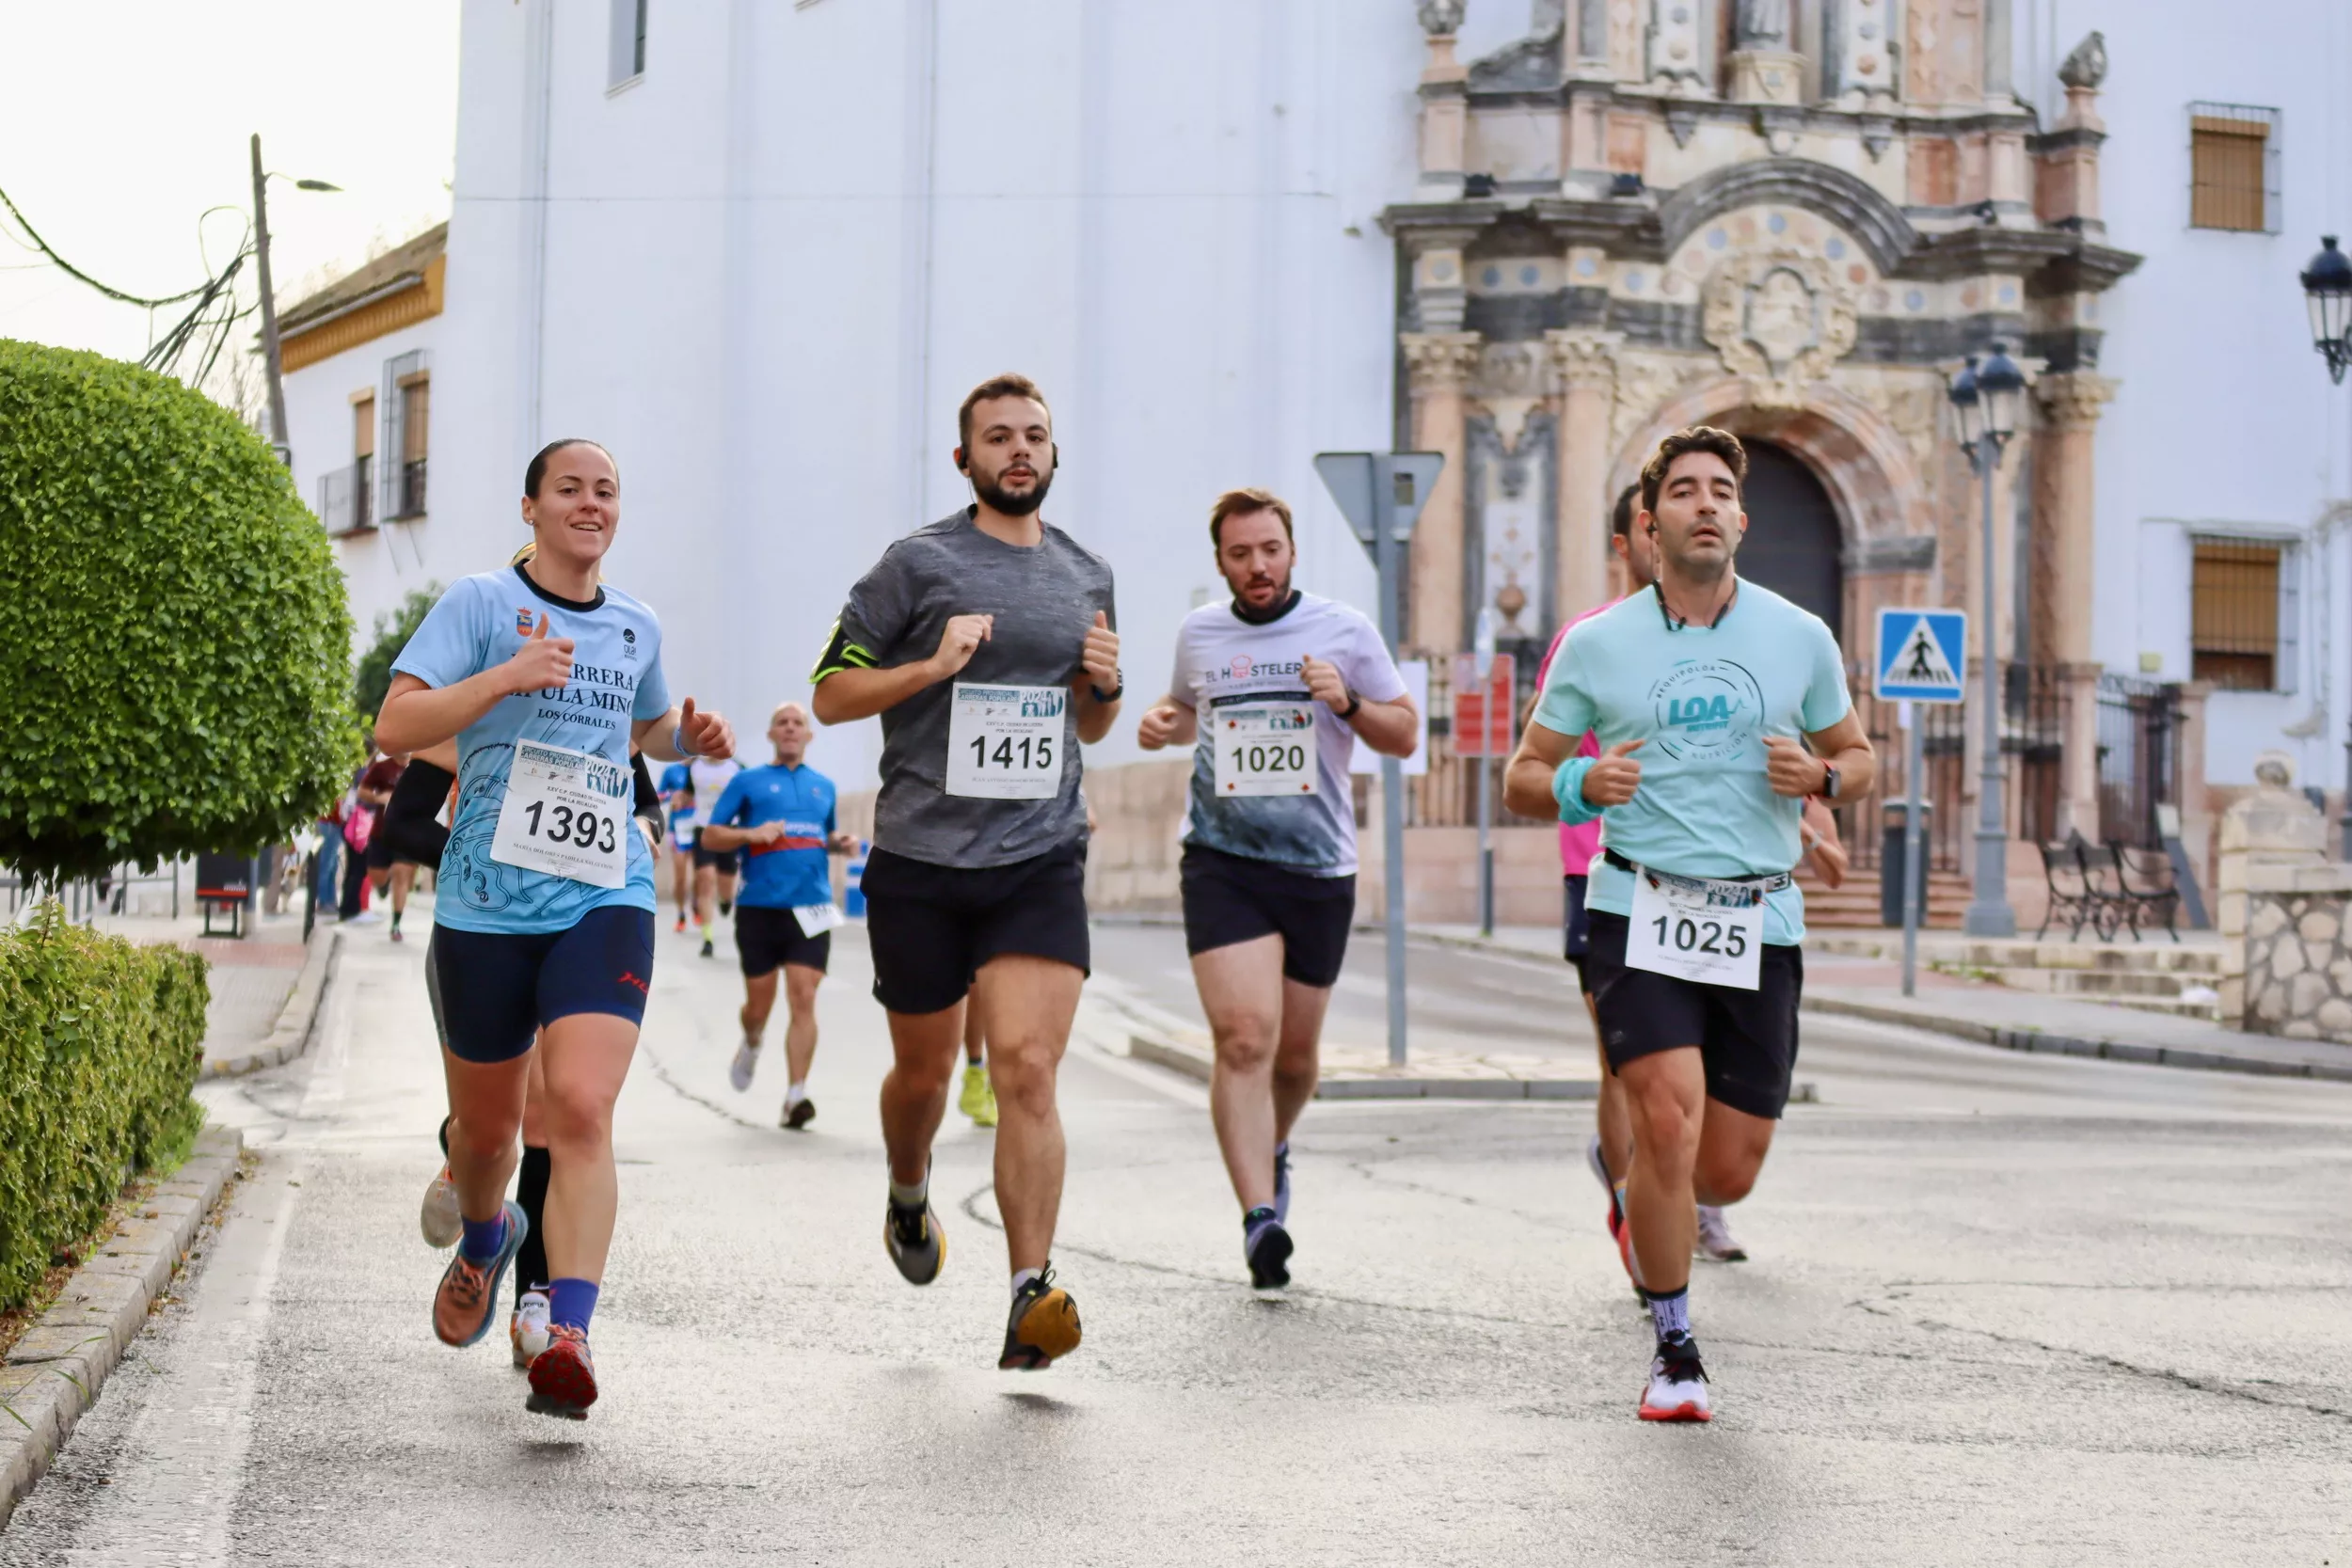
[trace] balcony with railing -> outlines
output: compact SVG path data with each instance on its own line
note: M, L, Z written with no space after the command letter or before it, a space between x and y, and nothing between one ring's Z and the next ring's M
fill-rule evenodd
M318 513L328 534L341 536L363 531L373 526L372 457L362 455L347 467L333 470L321 477Z
M427 459L421 457L404 462L394 480L393 485L395 505L392 515L394 520L413 520L424 517L426 511Z

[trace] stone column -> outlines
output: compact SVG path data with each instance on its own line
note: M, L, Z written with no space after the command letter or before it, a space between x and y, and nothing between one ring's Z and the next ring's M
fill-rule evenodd
M2180 721L2176 742L2180 748L2179 778L2182 843L2190 863L2198 875L2209 911L2212 908L2215 878L2213 856L2215 825L2208 790L2206 767L2207 701L2214 688L2210 682L2190 681L2179 686Z
M1408 374L1413 448L1442 453L1446 466L1421 514L1410 547L1407 642L1422 652L1446 656L1465 646L1462 619L1465 576L1464 467L1466 458L1465 384L1478 363L1482 337L1470 331L1401 334Z
M2101 842L2097 757L2098 684L2103 666L2090 662L2061 662L2058 669L2062 705L2062 759L2057 832L2061 841L2074 832L2093 845Z
M1558 471L1555 604L1561 625L1606 601L1611 587L1608 517L1614 498L1606 494L1616 355L1623 334L1579 328L1547 332L1547 342L1562 392Z
M2044 374L2032 388L2046 421L2034 436L2034 527L2048 542L2049 569L2034 586L2034 618L2054 630L2051 650L2058 663L2087 662L2092 658L2090 616L2086 611L2093 600L2094 516L2093 446L2101 407L2114 396L2117 383L2089 371Z
M2037 139L2034 198L2036 216L2044 224L2070 228L2094 240L2104 236L2106 227L2101 216L2099 188L2099 155L2106 132L2094 105L2107 67L2103 39L2093 32L2069 56L2058 74L2067 93L2067 107L2052 131Z
M1464 12L1464 0L1423 0L1417 11L1426 36L1427 55L1418 88L1422 103L1420 166L1417 198L1422 201L1460 199L1465 188L1467 128L1467 69L1455 59L1456 32Z

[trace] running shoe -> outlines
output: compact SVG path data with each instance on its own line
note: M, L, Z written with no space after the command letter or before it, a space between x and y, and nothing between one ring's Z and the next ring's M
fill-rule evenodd
M1292 1193L1290 1162L1287 1140L1279 1145L1275 1153L1274 1209L1277 1221L1286 1225Z
M527 1370L550 1343L549 1298L543 1291L532 1290L522 1293L516 1310L510 1315L510 1340L514 1366Z
M1659 1344L1638 1415L1642 1420L1670 1422L1712 1420L1707 1376L1694 1340L1685 1336Z
M682 934L687 930L687 920L684 914L680 913L677 917L674 928L674 933Z
M962 1078L958 1110L980 1128L994 1128L998 1121L997 1108L992 1082L984 1065L967 1062Z
M1082 1324L1073 1300L1053 1282L1051 1264L1014 1293L999 1370L1041 1370L1079 1347Z
M943 1267L946 1249L944 1232L927 1201L919 1207L905 1207L893 1200L888 1203L885 1225L885 1245L902 1276L914 1285L928 1285L937 1278Z
M451 1259L437 1289L432 1313L435 1334L444 1343L460 1349L477 1343L489 1333L495 1319L495 1303L505 1274L529 1231L528 1219L519 1206L509 1199L503 1206L505 1228L501 1247L491 1259L478 1263L467 1259L461 1251Z
M699 956L706 958L715 958L715 948L713 941L707 937L702 943Z
M817 1115L813 1100L805 1097L787 1103L778 1124L787 1130L800 1131Z
M758 1042L747 1038L740 1043L731 1064L729 1076L732 1087L739 1093L747 1091L753 1083L760 1048Z
M732 905L730 901L721 900L718 905L718 913L723 919L731 914Z
M1610 1175L1603 1154L1599 1135L1596 1133L1588 1138L1585 1151L1587 1166L1608 1196L1610 1206L1609 1228L1613 1237L1622 1222L1622 1213L1613 1179Z
M395 924L389 932L389 941L395 943L401 943L405 942L405 935L399 927Z
M456 1244L462 1235L462 1217L459 1207L459 1199L447 1162L427 1187L421 1210L421 1229L427 1245L437 1249L445 1249Z
M1287 1262L1294 1250L1294 1243L1283 1224L1267 1210L1252 1212L1266 1216L1262 1222L1251 1225L1246 1234L1246 1259L1249 1272L1252 1289L1258 1291L1276 1291L1287 1288L1291 1281Z
M1747 1260L1748 1255L1731 1234L1722 1207L1697 1205L1697 1249L1711 1260L1728 1263Z
M364 926L379 924L383 917L377 911L366 910L345 920L344 924L356 926Z
M573 1324L561 1324L550 1327L548 1346L529 1364L531 1392L526 1401L527 1411L572 1420L584 1420L598 1396L595 1371L585 1332Z

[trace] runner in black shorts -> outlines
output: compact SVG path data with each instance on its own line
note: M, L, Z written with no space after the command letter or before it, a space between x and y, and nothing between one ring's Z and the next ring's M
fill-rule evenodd
M766 1023L773 1006L781 967L788 1009L786 1046L789 1081L779 1122L787 1129L802 1130L817 1114L806 1086L818 1041L816 994L829 963L832 929L843 920L833 900L829 853L847 853L855 841L837 828L834 784L803 761L811 734L809 716L800 704L788 701L773 709L767 732L775 755L772 765L742 770L727 784L705 818L701 836L713 849L741 855L747 864L734 914L736 939L747 996L739 1016L743 1038L731 1066L731 1082L739 1093L750 1089Z
M401 652L377 727L381 744L408 752L457 739L460 800L440 871L433 957L448 1036L442 1058L450 1096L449 1164L462 1210L462 1237L432 1303L433 1330L448 1345L472 1345L489 1332L500 1281L527 1237L527 1219L504 1196L534 1062L544 1072L550 1173L545 1241L549 1271L550 1342L531 1363L528 1409L579 1420L598 1397L587 1335L611 1241L617 1197L610 1117L635 1047L652 970L652 850L633 821L631 746L663 758L732 753L732 732L719 716L672 706L661 669L660 622L645 606L600 582L597 569L618 526L618 474L611 455L596 444L567 439L542 450L526 468L521 511L539 546L533 560L453 584Z
M1651 1307L1657 1344L1639 1414L1646 1420L1708 1420L1712 1402L1689 1320L1688 1286L1697 1203L1730 1204L1753 1188L1789 1091L1802 985L1803 898L1788 873L1799 859L1804 800L1868 789L1875 760L1847 694L1841 653L1820 619L1735 573L1746 455L1735 436L1696 426L1666 437L1643 471L1639 528L1657 547L1658 581L1569 630L1506 777L1506 805L1532 816L1549 803L1563 822L1603 819L1605 847L1588 884L1589 980L1604 1048L1627 1093L1635 1149L1625 1198L1629 1265ZM1589 729L1602 749L1599 756L1571 756Z
M1057 460L1043 394L1025 378L1006 374L977 387L961 403L955 459L971 483L976 504L898 541L854 587L814 676L816 716L829 725L881 714L884 739L872 848L862 879L878 997L889 1014L896 1060L881 1096L891 1187L884 1243L904 1278L927 1285L944 1264L945 1240L928 1193L930 1154L961 1043L966 998L980 1010L1001 1117L995 1150L995 1196L1007 1235L1014 1292L999 1366L1035 1370L1077 1348L1079 1315L1048 1263L1066 1162L1054 1088L1090 957L1084 883L1086 828L1078 743L1101 740L1115 721L1121 690L1110 567L1039 515Z
M1217 498L1208 523L1215 562L1232 593L1229 603L1196 608L1180 626L1170 693L1143 716L1136 736L1143 750L1195 746L1191 800L1180 873L1188 953L1215 1044L1211 1116L1242 1212L1245 1259L1254 1289L1277 1289L1289 1284L1289 1133L1319 1084L1319 1036L1331 988L1341 972L1354 910L1357 860L1349 761L1358 736L1375 752L1407 756L1418 742L1418 718L1400 673L1374 626L1358 610L1292 587L1295 550L1289 506L1266 490L1239 488Z

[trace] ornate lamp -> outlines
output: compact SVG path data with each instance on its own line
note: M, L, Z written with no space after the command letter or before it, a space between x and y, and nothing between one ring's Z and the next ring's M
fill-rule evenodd
M1972 355L1966 357L1964 368L1954 376L1947 388L1947 396L1957 415L1959 444L1974 465L1977 458L1979 439L1983 432L1984 411L1979 389L1978 356Z
M2323 236L2322 247L2299 277L2305 293L2316 349L2322 354L2333 382L2341 384L2352 356L2352 261L2339 248L2336 235Z

